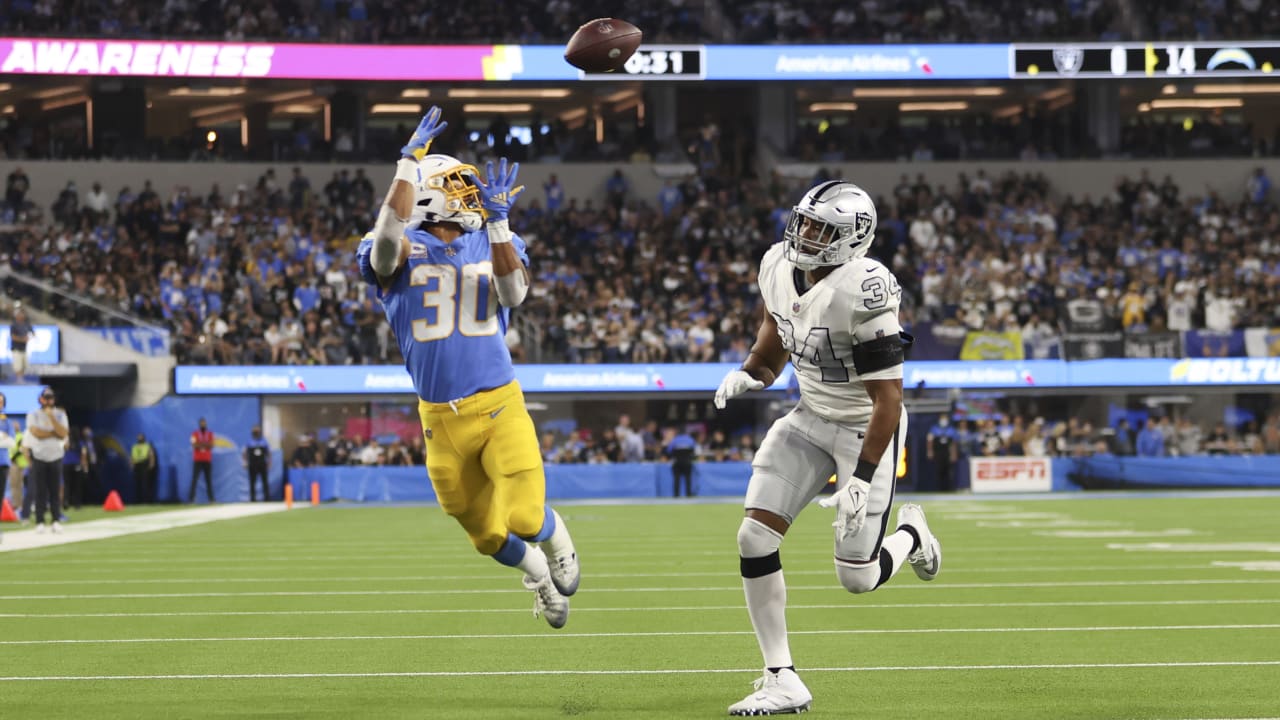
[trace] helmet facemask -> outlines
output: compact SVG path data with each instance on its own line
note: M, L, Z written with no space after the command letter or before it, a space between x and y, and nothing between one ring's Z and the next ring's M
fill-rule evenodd
M462 163L450 156L438 155L427 155L420 163L422 178L416 187L415 206L410 226L423 224L447 222L459 224L467 231L476 231L482 227L487 215L483 208L476 180L478 172L474 166Z
M801 270L809 271L821 267L837 266L866 255L874 235L876 224L876 214L874 204L860 188L850 183L838 182L823 185L810 190L793 209L784 233L784 257Z

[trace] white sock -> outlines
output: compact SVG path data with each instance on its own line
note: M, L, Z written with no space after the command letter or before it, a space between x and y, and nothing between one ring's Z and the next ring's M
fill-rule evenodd
M892 572L890 577L898 572L910 553L915 539L909 532L897 530L882 541L881 553L887 553L892 560Z
M561 517L553 508L552 512L556 522L556 527L549 539L540 543L539 546L552 558L575 555L576 552L567 528Z
M755 578L742 578L747 607L764 660L766 668L787 667L793 665L788 641L785 615L786 601L786 590L783 572L779 571Z
M548 576L549 570L547 559L543 551L535 545L526 543L527 547L524 557L516 566L528 576L539 581Z

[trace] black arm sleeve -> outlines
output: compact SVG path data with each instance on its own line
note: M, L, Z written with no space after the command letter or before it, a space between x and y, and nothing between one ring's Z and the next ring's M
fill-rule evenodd
M854 346L852 353L852 357L857 375L864 375L890 368L903 363L906 356L906 351L914 341L913 337L905 332L897 335L877 338Z

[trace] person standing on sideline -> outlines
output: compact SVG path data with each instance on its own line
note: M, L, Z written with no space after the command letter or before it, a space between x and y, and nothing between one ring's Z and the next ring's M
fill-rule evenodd
M212 481L212 451L214 443L214 433L208 429L206 418L201 417L199 421L199 428L191 433L191 442L193 454L193 465L192 476L189 494L189 503L194 503L199 476L203 474L205 479L209 502L215 502Z
M694 460L697 450L697 441L686 431L681 431L668 445L665 452L672 460L673 488L673 497L679 497L682 479L686 496L693 497L692 477L694 466Z
M82 505L85 474L83 460L83 448L77 428L71 428L68 438L64 445L62 476L62 489L59 507L60 512L64 514L74 504L78 510Z
M10 492L10 499L11 505L17 513L22 508L23 500L23 476L21 472L15 472L18 463L11 462L10 452L16 444L20 430L17 422L9 418L5 412L7 398L0 392L0 495L3 495L3 483L7 481Z
M16 477L18 486L22 488L20 508L15 503L15 510L19 510L20 521L24 524L31 518L34 501L34 495L28 483L28 471L30 460L30 455L25 444L23 431L19 428L15 436L15 443L8 451L11 467L11 476Z
M256 480L261 477L262 489L262 500L265 502L269 500L269 493L268 474L270 463L270 448L262 433L261 427L255 425L252 430L252 438L246 445L244 452L244 462L248 469L251 501L256 501Z
M946 413L940 415L937 422L929 431L926 441L926 449L927 459L934 464L936 472L936 491L950 491L954 489L954 469L959 457L957 443L956 430L949 425L950 419Z
M36 496L36 532L45 533L44 516L46 508L50 511L52 532L61 533L61 526L58 521L60 484L65 442L69 436L68 421L65 411L56 406L56 397L52 389L45 387L39 398L41 407L28 414L26 421L27 429L25 441L31 457L31 470L33 489Z
M154 447L147 441L143 433L139 433L130 453L135 487L135 502L149 504L155 502L155 482L156 456Z
M33 329L28 320L25 311L19 308L15 312L14 318L10 328L11 359L15 381L20 383L24 381L27 368L27 348Z

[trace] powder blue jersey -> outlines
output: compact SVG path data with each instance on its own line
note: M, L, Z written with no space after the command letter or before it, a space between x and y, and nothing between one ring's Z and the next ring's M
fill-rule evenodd
M429 402L446 402L467 397L479 391L498 387L514 381L514 368L505 340L510 311L499 304L493 282L493 272L487 232L483 230L465 233L449 244L422 229L405 232L413 248L407 261L388 287L377 291L419 397ZM377 279L371 265L372 235L368 234L356 250L361 277L377 286ZM527 266L529 262L524 241L515 235L511 241L519 258Z

